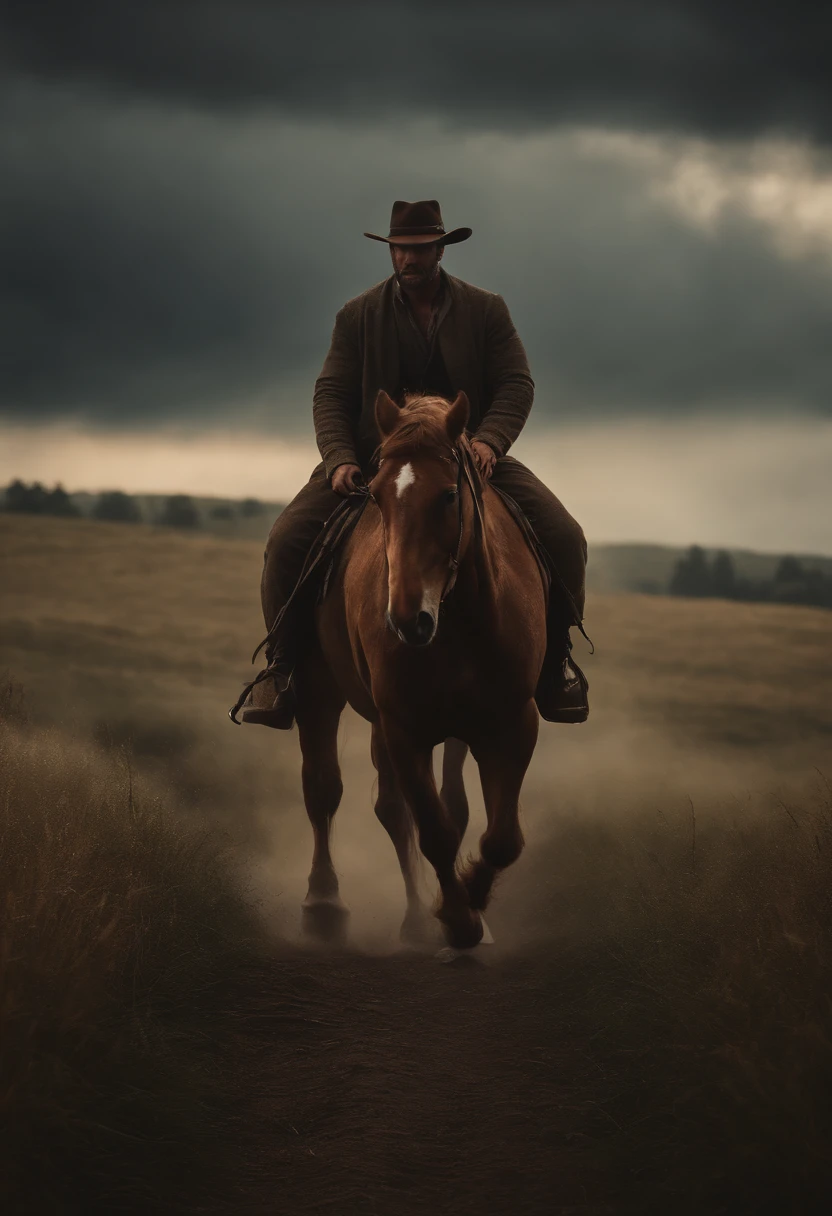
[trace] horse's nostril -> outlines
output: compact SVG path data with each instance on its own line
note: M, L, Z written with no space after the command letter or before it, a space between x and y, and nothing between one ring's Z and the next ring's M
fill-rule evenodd
M436 630L436 618L429 612L422 611L415 617L399 625L395 623L389 612L386 615L386 621L388 626L396 635L402 641L409 646L418 647L425 646L431 642Z
M434 617L429 612L421 611L418 615L416 621L416 634L420 641L425 642L430 641L433 636L435 625Z

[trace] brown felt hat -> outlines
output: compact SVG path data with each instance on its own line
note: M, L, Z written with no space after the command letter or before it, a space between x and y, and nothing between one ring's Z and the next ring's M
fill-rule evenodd
M424 200L413 203L397 200L392 207L389 235L386 237L367 232L363 234L371 239L395 245L452 244L467 240L472 234L472 229L467 227L457 228L449 232L445 231L439 204L436 200Z

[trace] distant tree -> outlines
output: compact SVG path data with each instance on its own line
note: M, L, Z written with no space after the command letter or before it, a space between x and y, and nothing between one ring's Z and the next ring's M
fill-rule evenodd
M730 599L736 597L737 591L737 579L733 561L729 553L725 551L718 551L714 559L711 572L712 588L712 594L717 597Z
M717 551L712 563L708 563L704 550L699 546L692 546L674 567L668 591L673 595L696 597L718 597L748 602L775 603L832 608L832 575L816 567L808 567L790 554L780 559L772 576L764 579L754 579L738 576L729 552Z
M212 507L210 513L211 518L217 520L230 520L234 518L234 512L232 506L227 503L219 503Z
M135 498L119 490L102 492L99 496L92 511L93 517L100 520L129 523L136 523L141 521L142 515L140 508Z
M17 478L7 487L5 495L5 509L10 512L19 513L41 514L45 512L45 507L48 496L42 485L38 482L27 485Z
M672 574L669 590L671 595L694 597L706 597L713 594L713 580L704 550L699 545L693 545L677 563Z
M168 497L165 502L162 513L159 519L159 523L165 526L180 528L196 528L199 524L199 517L197 509L190 495L174 495Z
M241 513L244 518L253 517L261 515L264 511L264 507L261 501L256 498L250 497L244 499L241 504Z
M80 511L63 487L58 482L51 492L47 492L44 510L44 514L67 517L76 517L80 516Z
M804 571L804 584L812 601L823 606L829 606L832 601L832 575L827 576L815 566Z
M80 515L80 511L60 484L56 484L52 491L47 491L39 481L27 485L17 478L5 490L5 510L17 513L40 514L71 517Z
M808 567L792 556L785 556L780 561L774 575L772 582L767 585L767 599L777 602L829 608L832 607L832 576L827 575L815 567Z
M6 488L4 494L4 509L10 512L19 513L26 510L25 504L27 488L21 480L15 479Z
M806 572L798 559L788 554L781 559L775 571L774 578L774 583L795 583L803 581L806 577Z

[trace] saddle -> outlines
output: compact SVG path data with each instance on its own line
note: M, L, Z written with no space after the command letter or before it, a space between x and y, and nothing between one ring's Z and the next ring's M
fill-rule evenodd
M289 679L284 656L296 650L296 639L309 622L312 608L326 597L338 558L347 539L357 524L372 497L367 486L361 486L336 507L313 544L294 589L267 634L254 651L251 662L265 649L267 662L265 666L243 689L229 713L232 722L241 725L237 715L256 687L266 680L273 679L276 690ZM585 631L575 602L548 553L539 540L529 519L515 501L493 484L490 488L501 498L518 526L537 562L548 604L551 608L553 590L571 616L571 622L593 646ZM463 443L457 449L460 472L469 485L475 506L475 527L482 528L481 484L468 443Z

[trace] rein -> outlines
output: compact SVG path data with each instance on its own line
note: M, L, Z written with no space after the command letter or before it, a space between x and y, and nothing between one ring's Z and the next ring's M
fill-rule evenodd
M464 516L462 492L463 479L468 483L474 509L474 520L475 534L479 525L480 534L484 531L481 507L470 465L471 457L466 448L454 446L452 450L452 457L458 465L457 488L458 510L459 521L457 543L455 552L449 556L449 574L440 599L440 606L452 591L457 580L464 529Z

